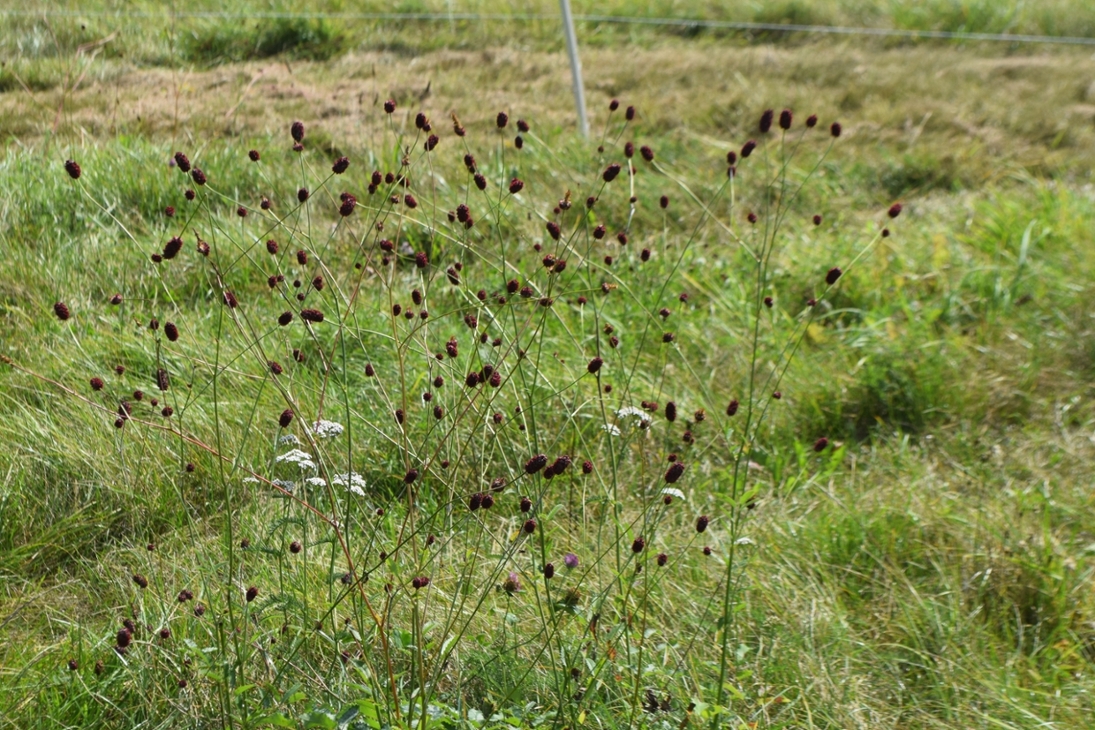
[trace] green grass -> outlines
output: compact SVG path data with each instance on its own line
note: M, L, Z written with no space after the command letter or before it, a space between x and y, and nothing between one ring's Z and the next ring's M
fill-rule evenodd
M1088 727L1095 640L1092 406L1093 131L1082 51L766 37L738 43L713 33L585 28L587 79L599 139L608 97L639 106L639 120L617 140L618 114L601 154L573 134L564 64L550 23L520 24L527 46L476 27L280 21L241 23L140 20L92 58L73 49L110 31L57 18L16 20L0 36L13 55L0 72L0 109L9 138L0 169L0 356L0 460L0 726L331 726L347 710L366 726L398 725L389 684L405 695L432 671L429 726L660 727L707 724L715 710L722 636L731 644L724 727ZM705 222L685 189L709 202L725 180L725 153L753 135L760 110L785 106L844 122L845 134L790 208L766 285L774 306L760 309L760 371L770 372L786 336L832 265L846 272L819 305L746 459L755 496L737 504L730 468L742 418L722 415L730 398L744 399L754 315L751 260L733 236L757 242L745 215L780 193L756 185L765 157L744 160L733 206L722 196ZM1012 9L995 3L610 6L597 12L988 31L1087 34L1088 7L1065 2ZM294 433L321 411L350 432L306 447L332 473L358 471L369 485L364 497L296 490L340 528L247 475L294 480L293 467L276 463L276 418L291 401ZM578 210L626 139L655 147L660 173L641 162L628 246L593 244ZM420 139L411 152L416 225L402 225L366 187L372 169L398 169L400 153L377 101L399 98L395 124L413 132L413 113L423 107L442 140L425 170ZM577 205L562 216L597 255L552 279L531 244L551 245L542 222L569 189ZM457 110L480 168L496 183L522 178L521 202L491 203L469 184L447 112ZM644 399L677 402L680 418L606 437L600 400L608 411ZM418 286L428 297L429 333L393 347L390 307ZM380 266L374 222L431 257L429 282L405 257ZM550 310L519 298L495 307L492 296L513 273L536 285L561 287ZM465 401L464 374L491 361L507 374L491 405ZM593 211L610 236L629 224L627 180L616 180ZM535 452L575 455L576 465L552 482L518 475ZM326 277L303 305L270 292L266 277L277 267L291 280ZM181 196L188 183L167 161L180 148L210 175L196 203ZM681 500L662 508L659 491L670 451L688 463ZM522 152L491 130L502 107L533 125ZM465 503L498 475L515 475L491 512L469 512ZM307 305L325 310L323 325L276 327L278 313ZM727 634L718 624L730 550L739 566ZM471 310L504 347L476 346L462 316ZM157 266L148 257L185 226L183 254ZM409 463L427 463L413 510L401 481ZM535 498L536 535L518 539L522 493ZM135 618L134 646L124 658L111 650L123 618ZM444 217L466 198L478 222L469 234ZM349 591L340 535L369 582ZM302 117L308 126L304 155L289 151L288 122ZM594 352L604 355L607 395L584 369ZM437 403L462 439L445 439L430 411ZM356 193L360 207L340 224L337 194ZM450 335L460 339L460 360L433 361ZM331 159L344 153L352 167L324 185ZM221 305L220 273L241 301L238 311ZM113 428L121 398L133 403L135 421ZM648 540L641 574L629 547L638 533ZM849 267L884 222L894 231ZM817 144L788 173L805 180ZM462 259L461 286L449 285L443 269ZM215 247L208 260L195 253L195 230ZM500 585L516 570L523 589L510 598ZM259 213L260 194L271 198L280 223ZM66 157L84 167L76 184L62 171ZM171 389L156 391L156 368L171 370ZM497 240L506 241L511 274L501 270ZM60 299L74 312L65 323L51 313ZM644 711L648 690L670 710ZM168 320L182 330L177 343L161 336ZM555 580L536 574L545 559L555 561ZM697 514L713 517L703 536L693 529ZM906 207L894 222L883 213L897 199ZM580 555L579 570L562 567L564 552ZM276 259L261 245L269 237L282 242ZM820 456L810 448L821 435L833 442ZM425 592L408 586L420 574L432 578Z

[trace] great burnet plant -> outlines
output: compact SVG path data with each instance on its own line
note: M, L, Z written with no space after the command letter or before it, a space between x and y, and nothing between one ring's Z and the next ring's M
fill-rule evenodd
M743 578L744 528L766 484L750 466L793 358L844 272L889 232L882 227L851 262L818 273L816 287L796 306L775 306L775 273L787 218L803 215L798 196L842 133L839 123L820 130L813 115L796 129L791 112L763 112L757 137L727 154L726 176L701 190L647 145L622 140L633 132L637 111L613 101L599 146L586 161L564 166L524 121L499 112L490 128L471 135L454 114L445 138L426 114L403 115L393 100L384 103L386 144L369 165L309 150L304 123L293 122L285 150L245 152L267 187L244 193L218 186L217 171L174 153L179 202L166 211L166 244L120 229L143 260L132 280L97 284L118 293L86 309L58 300L52 314L76 335L112 307L142 325L143 373L104 363L84 381L50 385L102 412L121 449L142 460L169 448L184 475L201 474L218 505L222 560L202 578L203 590L168 583L170 576L134 575L134 613L161 631L151 636L129 617L85 650L97 676L118 691L153 651L170 655L157 669L193 700L204 697L224 719L291 712L282 694L323 667L342 702L353 701L371 725L422 726L437 718L521 707L574 728L598 705L628 715L696 712L700 698L716 723L735 711L727 693ZM703 317L746 325L733 333L746 358L722 365L734 382L716 390L693 362L705 349ZM710 572L710 589L686 627L658 607L672 596L672 571L687 564ZM689 291L703 240L740 268L725 290ZM63 166L92 209L113 217L108 191L86 182L95 173L70 160ZM825 434L807 434L815 453L831 448ZM652 671L655 635L669 636ZM264 168L272 158L287 156L293 164Z

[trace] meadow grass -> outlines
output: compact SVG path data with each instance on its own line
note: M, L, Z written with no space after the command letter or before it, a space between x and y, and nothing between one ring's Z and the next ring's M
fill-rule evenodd
M775 45L610 29L585 55L596 140L574 138L564 66L548 34L460 51L477 30L371 26L407 45L399 51L345 28L333 54L280 49L266 62L241 49L271 36L199 23L213 55L139 24L121 57L74 55L83 28L51 19L60 44L11 59L20 79L0 96L9 141L0 173L0 369L0 627L0 717L5 726L430 726L668 727L721 721L728 727L1083 727L1090 723L1093 649L1090 376L1095 370L1089 311L1092 231L1090 54L1066 50L782 39ZM794 22L886 21L978 30L1043 30L1085 10L1066 3L1006 15L994 4L871 7L821 3L780 5ZM793 107L795 135L810 112L825 120L782 179L770 175L778 141L742 161L731 205L724 156L753 136L761 110ZM803 334L762 424L735 460L744 414L726 416L727 402L744 397L754 350L763 376L781 369L790 332ZM746 217L789 201L758 301L752 248L768 240ZM416 209L365 193L372 170L398 170L408 154ZM628 140L653 147L657 161L600 188L600 174ZM309 487L276 438L288 398L297 414L289 429L319 466ZM549 481L521 474L533 453L574 456L568 471ZM564 220L568 270L550 275L539 260L555 247L544 221ZM183 149L210 177L193 203L171 154ZM668 453L688 465L672 505L661 503ZM465 140L491 184L481 198L461 160ZM506 373L498 389L463 385L487 363ZM422 108L441 142L426 156L413 117ZM184 251L159 265L148 259L183 229ZM538 291L497 305L510 275ZM347 428L327 441L306 427L321 416ZM613 96L639 108L631 125L605 109ZM445 216L465 200L477 222L467 230ZM290 151L292 120L305 120L304 152ZM430 308L422 330L391 311ZM354 192L359 206L340 223L338 193ZM614 414L645 399L660 404L644 417ZM827 122L840 119L845 131L827 155ZM518 116L532 124L520 152L512 146ZM324 310L325 323L304 326L301 306ZM35 39L39 25L6 30L6 38ZM114 650L125 619L134 622L124 654ZM498 503L472 512L468 500L486 492ZM195 232L214 247L208 260L195 251ZM607 245L586 237L597 223L607 225ZM61 167L71 157L84 168L76 182ZM408 468L421 469L419 490L404 486ZM523 495L537 524L524 537ZM456 336L460 356L433 359ZM823 285L832 266L845 269L836 288ZM329 164L344 154L351 167L334 177ZM170 388L157 390L156 370L170 370ZM401 245L382 264L384 235ZM599 377L586 371L593 355L606 360ZM357 472L363 495L338 481ZM121 399L133 414L115 429ZM452 135L452 109L469 133ZM462 260L454 287L444 270ZM571 191L572 210L551 211ZM240 307L220 303L228 285Z

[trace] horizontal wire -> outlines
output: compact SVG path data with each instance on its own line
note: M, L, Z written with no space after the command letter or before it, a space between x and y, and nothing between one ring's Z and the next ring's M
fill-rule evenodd
M899 38L1095 46L1095 38L1068 36L901 29L841 26L767 23L684 18L595 15L574 15L575 22L598 24L637 25L702 29L891 37ZM154 18L245 19L304 19L443 22L449 21L494 22L527 22L560 20L560 16L548 13L482 13L454 12L450 13L348 12L337 13L260 11L254 12L219 11L93 11L0 9L0 15L32 17L46 16L67 17Z

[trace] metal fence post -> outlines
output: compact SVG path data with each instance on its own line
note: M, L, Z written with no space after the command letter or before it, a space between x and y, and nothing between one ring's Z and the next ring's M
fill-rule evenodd
M573 89L578 116L579 128L583 136L589 138L589 129L586 111L581 66L578 54L575 30L569 0L559 0L572 73Z

